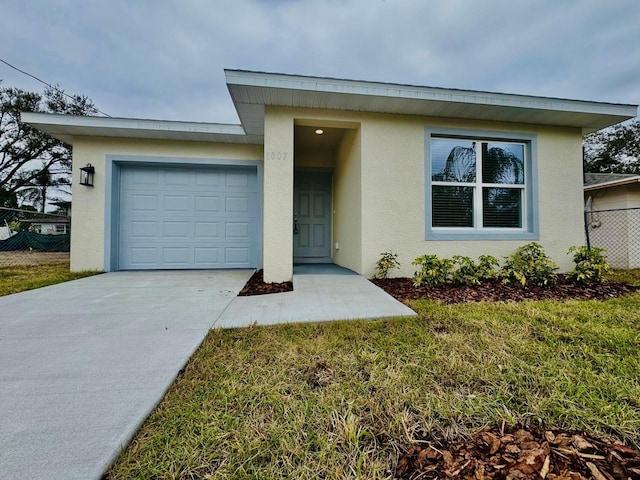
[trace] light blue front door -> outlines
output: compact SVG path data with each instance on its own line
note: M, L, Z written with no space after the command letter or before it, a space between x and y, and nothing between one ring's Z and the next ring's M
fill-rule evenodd
M331 263L331 172L306 171L301 170L295 172L294 183L294 263Z
M217 167L213 168L185 167L125 166L121 168L119 214L118 269L122 270L143 269L247 268L257 268L258 236L257 228L258 222L257 178L255 168Z

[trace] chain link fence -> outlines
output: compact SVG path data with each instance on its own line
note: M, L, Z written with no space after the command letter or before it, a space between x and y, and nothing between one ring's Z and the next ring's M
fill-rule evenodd
M605 248L608 262L613 268L622 269L640 268L640 208L619 209L585 211L585 229L587 237L587 244L591 247Z
M42 213L38 212L0 207L0 267L28 266L68 262L70 247L70 217Z

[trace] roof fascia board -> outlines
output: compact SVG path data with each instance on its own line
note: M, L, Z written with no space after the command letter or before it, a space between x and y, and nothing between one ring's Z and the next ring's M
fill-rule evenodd
M191 122L139 119L89 116L75 116L60 114L53 114L26 112L21 112L21 120L26 123L35 123L43 125L70 127L113 129L138 130L197 133L210 134L245 135L244 128L239 124L226 124Z
M640 182L640 176L636 176L631 178L619 180L610 181L594 185L586 186L584 187L584 191L590 191L605 188L616 186L621 186Z
M362 81L256 72L240 70L225 70L228 85L237 85L278 89L341 94L349 94L419 100L452 102L485 105L562 111L576 113L606 114L610 115L636 117L638 105L586 101L478 91L451 89Z

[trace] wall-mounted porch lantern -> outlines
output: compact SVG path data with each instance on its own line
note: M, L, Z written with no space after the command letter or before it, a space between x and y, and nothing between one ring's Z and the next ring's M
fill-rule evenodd
M84 167L80 167L80 184L86 186L94 186L94 178L95 168L89 163Z

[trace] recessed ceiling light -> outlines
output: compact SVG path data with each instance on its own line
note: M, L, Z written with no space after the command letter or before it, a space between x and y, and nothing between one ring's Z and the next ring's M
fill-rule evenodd
M325 132L321 129L316 129L315 132L317 135L320 135L324 133Z

